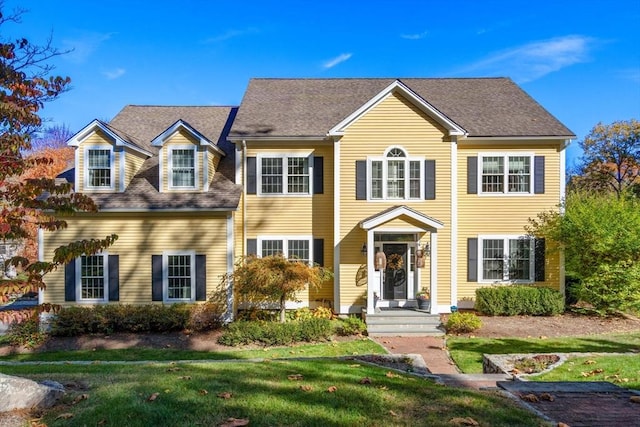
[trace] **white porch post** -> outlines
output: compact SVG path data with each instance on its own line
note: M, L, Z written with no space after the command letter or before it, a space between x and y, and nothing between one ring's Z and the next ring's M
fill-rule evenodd
M374 299L374 292L375 284L374 286L375 266L373 261L375 248L374 241L374 231L370 229L371 230L367 230L367 239L366 243L367 249L367 253L365 262L367 266L367 305L366 314L375 314Z
M437 254L438 250L437 241L437 230L432 230L430 234L431 262L430 274L431 288L431 305L430 314L438 314L437 302L438 298L437 291Z

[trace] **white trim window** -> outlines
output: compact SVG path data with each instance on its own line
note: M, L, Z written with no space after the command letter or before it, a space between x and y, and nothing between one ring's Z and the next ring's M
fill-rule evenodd
M313 259L312 248L313 248L312 237L308 236L264 236L258 238L258 257L270 256L279 254L285 256L290 260L294 260L310 264Z
M108 255L105 253L90 255L83 255L76 259L76 300L80 302L99 303L108 301L108 273L109 269L108 262Z
M258 180L259 194L266 195L306 195L311 194L311 156L307 155L269 155L259 156L258 161Z
M87 147L85 151L85 187L88 189L114 189L114 156L112 146L97 146L95 147Z
M164 300L167 302L190 302L195 301L196 269L195 262L195 251L176 251L174 252L163 252L163 288Z
M533 163L533 155L528 153L507 154L503 153L486 153L479 156L479 173L480 193L485 194L533 194Z
M369 184L370 191L369 198L373 200L418 200L424 198L424 189L422 183L424 179L424 159L409 157L404 149L397 147L392 147L385 152L383 157L373 157L368 159L370 172L369 179Z
M196 152L196 148L192 146L173 146L169 148L169 169L168 173L169 179L169 188L195 188L197 181Z
M503 282L530 283L534 281L535 259L535 240L527 236L480 236L478 245L480 262L478 263L479 273L482 282Z

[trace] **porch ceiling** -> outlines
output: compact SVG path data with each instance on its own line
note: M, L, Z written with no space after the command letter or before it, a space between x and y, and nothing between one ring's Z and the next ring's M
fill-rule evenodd
M365 230L369 230L377 227L387 222L402 216L407 216L418 222L426 230L436 230L444 227L443 223L420 212L403 205L388 208L382 211L365 219L360 222L360 227Z

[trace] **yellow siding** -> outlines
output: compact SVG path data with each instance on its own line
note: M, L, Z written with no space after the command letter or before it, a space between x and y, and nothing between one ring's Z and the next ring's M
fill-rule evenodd
M403 97L395 94L386 98L347 128L340 142L341 169L340 196L340 252L341 256L340 279L340 306L362 304L361 296L366 289L357 285L357 273L365 261L360 253L362 245L366 240L366 232L360 228L359 222L390 207L402 204L410 207L443 223L445 228L438 230L438 303L450 305L450 231L451 217L450 213L451 199L450 190L451 158L451 146L445 130L436 122ZM410 201L373 201L355 200L355 161L366 160L368 156L383 156L385 150L392 146L398 146L406 150L410 157L436 160L436 200ZM429 272L426 268L422 270L420 287L429 287ZM428 234L422 241L427 242Z
M52 259L54 248L78 239L101 238L115 232L119 237L115 244L107 250L110 255L119 254L120 304L140 304L151 303L151 255L161 255L164 250L193 250L198 254L206 255L207 294L214 290L227 270L226 214L177 214L147 213L143 215L135 214L112 214L103 213L96 215L81 215L67 220L69 225L67 229L45 234L44 259ZM45 276L46 290L44 294L45 303L64 304L64 269L61 268Z
M561 184L560 179L560 147L562 140L532 145L522 142L510 144L477 145L460 144L458 151L458 201L459 216L458 249L459 267L457 277L459 298L475 298L475 289L486 284L467 281L466 261L467 257L467 239L489 234L500 235L526 235L525 227L528 223L528 219L534 217L540 212L556 207L560 201ZM500 153L505 152L513 153L522 152L545 157L545 193L522 196L491 196L475 194L467 194L467 158L484 152ZM545 280L544 285L559 288L560 262L558 254L546 256Z
M210 184L214 176L221 158L220 154L216 153L211 148L207 148L208 177L203 177L203 180L207 179Z
M138 171L146 159L147 157L139 153L128 148L125 148L125 188L129 185L132 179Z
M167 192L172 191L186 192L191 191L202 191L203 187L203 169L202 148L194 137L184 130L180 130L172 135L163 145L160 151L160 160L162 163L162 183L163 191ZM171 148L178 146L188 146L192 145L196 147L195 160L195 165L197 173L196 188L195 190L184 189L174 190L169 188L169 163L168 154Z
M84 191L85 178L84 174L85 170L85 151L88 147L103 148L105 149L110 148L114 151L114 163L111 167L115 168L114 181L114 190L90 190L93 191L100 191L115 192L119 191L120 169L120 157L113 142L102 131L98 130L92 134L87 138L76 148L78 156L77 166L79 173L78 191L80 192Z

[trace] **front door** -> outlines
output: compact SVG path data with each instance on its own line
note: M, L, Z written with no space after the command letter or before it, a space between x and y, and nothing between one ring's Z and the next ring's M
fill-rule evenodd
M384 273L384 278L383 299L390 300L407 299L408 271L408 264L407 260L408 246L406 243L383 243L383 251L386 256L387 263Z

